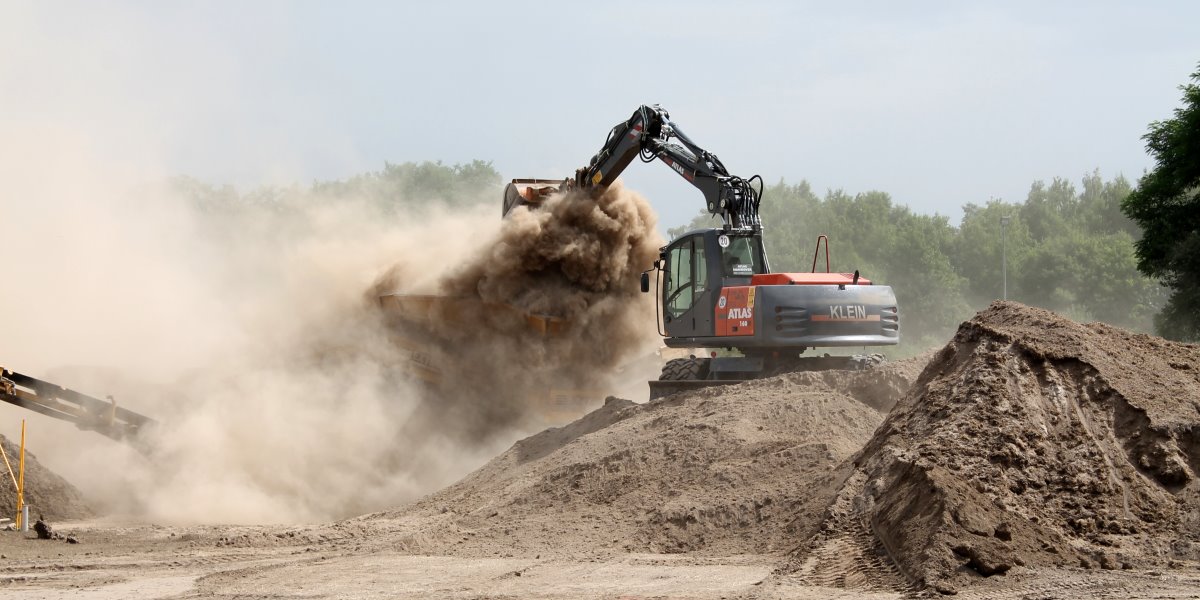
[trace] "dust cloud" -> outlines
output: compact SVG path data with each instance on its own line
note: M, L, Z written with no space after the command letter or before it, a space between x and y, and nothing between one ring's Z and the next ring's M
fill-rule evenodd
M657 344L652 296L640 292L639 276L655 259L663 242L656 229L656 217L646 200L617 183L599 194L581 190L552 196L538 208L520 207L509 213L495 239L480 244L475 254L450 270L438 283L437 290L442 297L466 300L469 316L456 318L435 305L432 318L420 328L407 327L403 318L394 326L412 336L431 336L441 347L439 362L454 366L439 383L439 418L449 411L460 430L470 437L486 436L488 431L503 425L524 425L527 431L541 418L574 418L618 385L612 377L639 363L658 363L651 355ZM374 287L377 295L391 290L408 291L403 283L406 264L394 266ZM528 321L530 315L553 324L537 326Z
M311 170L300 167L316 142L288 127L293 119L337 134L333 122L321 123L326 108L289 95L286 101L258 105L270 113L268 134L256 135L236 126L245 106L264 100L251 91L262 76L231 45L178 45L172 33L140 31L140 18L108 9L94 15L80 7L66 17L27 6L0 20L0 44L14 60L0 61L0 365L102 397L160 420L151 456L11 405L0 406L0 432L12 437L28 417L30 448L47 466L81 488L98 510L164 522L281 522L326 519L396 505L459 478L531 429L544 425L525 392L603 386L599 374L644 350L635 331L653 337L653 313L645 297L632 297L637 271L648 266L654 244L648 237L638 238L635 250L615 246L619 263L586 267L586 251L603 260L603 242L634 243L626 226L653 229L653 216L625 193L598 198L599 211L564 201L558 206L561 215L595 220L574 228L556 229L546 223L549 215L523 214L501 224L498 189L484 198L455 198L455 209L427 201L427 198L395 198L405 209L388 212L367 200L287 188L254 192L303 199L289 204L260 196L228 207L198 206L163 181L187 164L213 179L207 147L235 147L248 166L233 165L220 178L279 182L307 181ZM396 286L386 292L451 293L572 320L571 330L553 339L532 336L519 320L496 317L494 327L442 328L444 339L425 339L456 366L447 377L453 387L418 385L400 366L414 357L397 343L394 328L373 297L382 274L392 266ZM323 137L320 164L335 172L365 171L361 154L339 134ZM584 293L568 295L556 306L549 298L577 283ZM96 17L118 15L95 28ZM519 284L501 273L520 274Z
M367 200L324 198L312 191L298 210L245 207L233 217L211 214L180 197L178 188L106 168L94 153L60 153L76 145L46 143L45 152L59 151L57 163L39 155L27 161L30 169L8 169L4 190L5 293L0 295L0 357L6 366L96 395L114 394L121 405L159 419L148 455L17 408L1 407L5 429L22 417L31 420L31 450L82 490L97 509L160 522L280 523L330 519L395 506L452 482L545 422L535 397L552 388L580 390L606 384L602 376L643 351L653 335L653 306L636 292L638 272L648 266L657 250L653 215L643 201L617 188L594 200L560 197L544 212L522 212L502 222L496 217L499 191L462 209L407 198L403 215L384 215ZM560 317L572 323L562 336L544 337L520 328L523 319L491 319L491 326L436 330L449 385L426 385L402 368L413 357L396 344L396 324L381 311L375 296L383 292L450 294Z

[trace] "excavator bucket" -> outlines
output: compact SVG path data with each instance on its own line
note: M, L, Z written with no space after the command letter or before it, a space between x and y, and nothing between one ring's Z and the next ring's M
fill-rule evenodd
M567 184L567 180L538 179L514 179L505 187L502 212L502 216L506 216L515 208L519 206L531 206L535 207L541 204L548 195L563 190Z

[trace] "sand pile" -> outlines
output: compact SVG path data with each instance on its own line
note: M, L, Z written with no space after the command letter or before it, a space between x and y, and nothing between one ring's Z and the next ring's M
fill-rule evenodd
M358 549L381 545L403 552L452 556L593 557L629 552L716 556L777 554L784 562L774 577L806 584L892 592L928 588L950 593L992 577L991 584L1057 569L1154 569L1196 564L1200 555L1200 348L1096 324L1077 324L1049 312L1012 303L996 303L965 324L941 352L864 372L802 373L672 396L642 405L615 398L577 422L527 438L457 484L405 508L296 534L302 543L330 543ZM249 537L237 543L264 544Z
M861 556L876 555L881 545L911 582L948 592L1017 567L1144 568L1200 558L1200 348L1096 324L1078 324L1050 312L999 301L961 326L953 340L936 356L855 461L855 469L829 509L822 532L787 570L800 574L837 571L849 545Z
M47 520L54 521L66 519L78 519L92 516L92 511L85 503L79 491L64 479L41 464L33 453L27 450L25 469L25 502L30 506L31 520L36 520L39 515L44 515ZM0 460L0 516L14 518L16 509L16 491L5 464ZM0 436L0 441L12 467L13 474L18 474L19 446Z
M845 477L849 458L866 443L885 415L869 406L887 404L890 400L871 396L881 389L898 397L910 383L902 378L915 369L904 362L869 372L832 375L797 374L677 395L644 404L610 398L603 407L566 427L547 430L524 440L459 483L400 511L372 515L337 525L343 534L380 535L409 552L477 556L580 556L625 552L686 552L717 555L786 552L815 533L823 512Z

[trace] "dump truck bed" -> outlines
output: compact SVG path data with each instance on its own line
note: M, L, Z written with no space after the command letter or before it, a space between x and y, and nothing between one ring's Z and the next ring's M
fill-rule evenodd
M563 318L529 312L509 304L485 302L477 299L431 295L390 294L379 297L380 306L389 317L396 321L425 327L468 326L482 319L493 321L501 319L511 323L521 323L531 331L549 336L561 333L569 322Z
M444 389L473 366L463 363L462 352L456 350L456 344L486 342L469 333L485 328L488 335L531 335L549 338L562 334L570 325L569 320L559 317L535 313L510 304L484 302L478 299L434 295L391 294L379 296L379 304L391 326L389 333L392 342L403 354L402 368L410 377L434 389ZM604 391L591 389L576 389L549 385L534 390L526 400L547 423L565 423L581 416L588 406L604 397Z

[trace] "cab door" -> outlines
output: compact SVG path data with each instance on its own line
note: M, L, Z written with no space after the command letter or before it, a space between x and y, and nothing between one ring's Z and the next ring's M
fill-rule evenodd
M666 253L665 280L662 299L665 328L668 337L682 337L713 336L713 316L714 291L710 287L709 261L705 251L705 234L701 232L681 238L668 246Z

